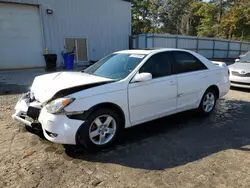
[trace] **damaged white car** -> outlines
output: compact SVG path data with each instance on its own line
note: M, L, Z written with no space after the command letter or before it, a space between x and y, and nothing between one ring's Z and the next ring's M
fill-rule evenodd
M65 144L81 144L89 148L101 148L111 145L124 128L128 128L145 122L183 111L197 108L202 114L208 114L212 112L215 106L217 99L225 95L229 90L230 85L227 65L221 63L217 64L213 63L197 53L185 50L175 49L158 49L156 50L127 50L114 53L104 58L84 71L85 72L64 72L54 73L36 77L30 91L22 97L17 103L13 119L33 128L41 128L46 138L50 141Z

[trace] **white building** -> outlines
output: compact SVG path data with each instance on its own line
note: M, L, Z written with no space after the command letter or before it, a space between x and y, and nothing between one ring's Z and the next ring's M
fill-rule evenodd
M60 65L62 61L61 53L65 45L68 52L71 51L74 45L76 49L76 57L77 62L95 61L112 52L128 48L129 42L129 35L131 35L131 5L130 0L0 0L0 69L28 68L35 67L42 67L46 65L43 56L45 48L48 48L49 53L54 53L58 55L58 59L57 64Z

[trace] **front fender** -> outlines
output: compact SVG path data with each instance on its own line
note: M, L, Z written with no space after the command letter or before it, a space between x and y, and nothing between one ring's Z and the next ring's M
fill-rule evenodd
M120 107L124 114L125 122L125 128L131 126L129 122L129 113L127 95L127 91L126 89L122 89L124 90L115 91L101 94L77 99L71 104L64 109L67 112L79 112L83 111L86 112L90 110L93 107L100 104L105 103L111 103L116 105Z

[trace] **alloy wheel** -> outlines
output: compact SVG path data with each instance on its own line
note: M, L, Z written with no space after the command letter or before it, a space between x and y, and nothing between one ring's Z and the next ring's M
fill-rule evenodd
M203 103L202 103L204 111L208 113L212 111L214 107L215 103L215 97L213 93L212 92L208 92L205 96L203 100Z
M91 123L91 125L89 129L89 137L92 142L97 145L104 145L111 141L114 136L116 132L117 125L115 120L112 116L108 115L102 115L98 117Z

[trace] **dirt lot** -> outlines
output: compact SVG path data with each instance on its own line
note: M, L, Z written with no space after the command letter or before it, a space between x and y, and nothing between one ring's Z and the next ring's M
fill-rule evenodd
M51 143L29 132L21 125L11 120L11 113L20 94L11 94L12 90L0 93L0 187L117 187L173 187L177 188L202 187L245 187L250 187L250 91L240 90L231 90L229 94L218 102L216 111L210 117L204 118L198 117L194 111L183 113L149 123L127 130L114 148L96 153L91 153L79 148L75 148L71 151L65 153L64 146ZM35 152L27 158L23 156L30 152Z

